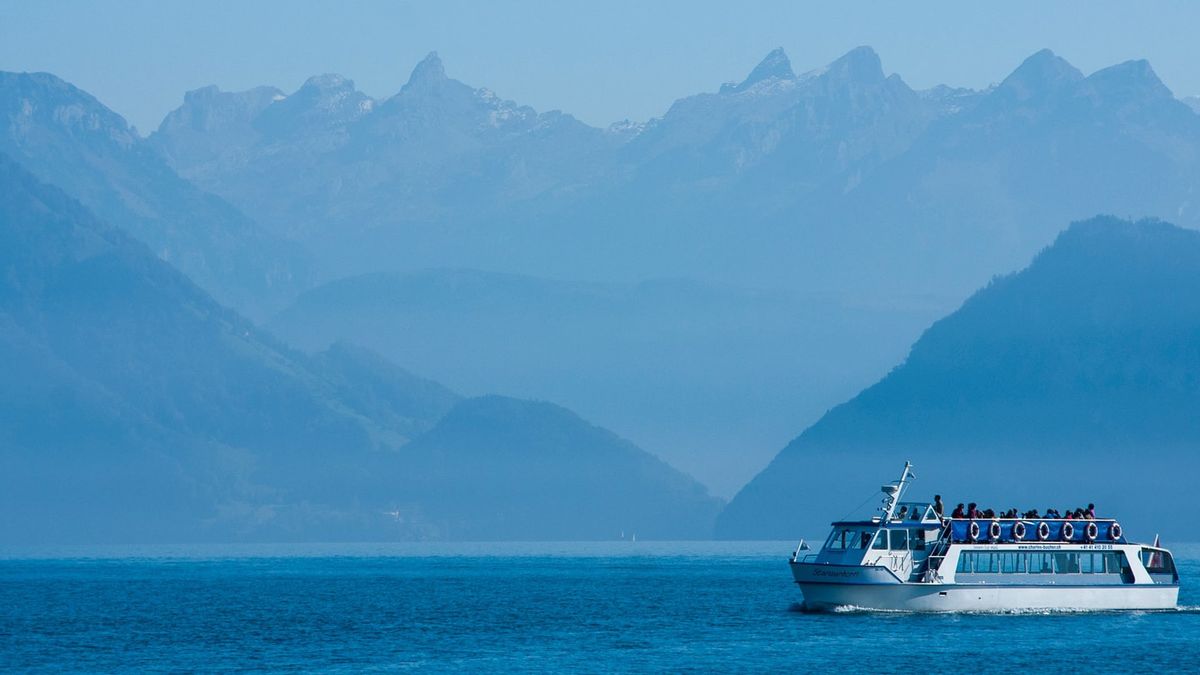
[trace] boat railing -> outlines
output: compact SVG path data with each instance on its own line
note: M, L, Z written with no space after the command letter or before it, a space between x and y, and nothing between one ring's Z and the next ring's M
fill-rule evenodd
M972 543L992 541L1013 542L1043 542L1047 541L1075 543L1126 543L1120 524L1113 518L1078 519L1073 518L1015 517L978 517L974 518L947 518L941 539L948 539L950 543Z
M983 522L989 522L993 520L1004 522L1009 522L1022 521L1027 523L1045 521L1069 521L1074 523L1079 522L1116 522L1116 518L1101 517L1093 518L1070 518L1060 517L1056 518L1042 517L1002 517L998 516L992 517L985 517L981 516L974 518L962 518L944 517L945 521L966 522L974 521Z
M876 564L878 564L885 559L891 561L890 568L894 570L905 568L905 563L911 564L912 558L908 553L902 553L898 554L890 553L879 555L876 559Z
M801 552L806 551L810 551L811 547L807 543L805 539L801 539L792 554L791 558L791 562L810 562L816 558L816 554L812 553L802 556L801 557Z

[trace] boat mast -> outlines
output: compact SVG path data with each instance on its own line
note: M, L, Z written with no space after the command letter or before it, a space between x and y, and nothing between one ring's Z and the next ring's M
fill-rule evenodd
M885 494L884 504L881 510L884 512L883 522L888 522L893 518L894 510L908 482L915 477L911 471L911 462L906 461L900 480L881 487L881 491Z

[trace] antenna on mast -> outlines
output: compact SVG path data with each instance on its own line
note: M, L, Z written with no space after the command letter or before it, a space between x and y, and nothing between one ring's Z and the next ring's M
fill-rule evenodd
M888 522L893 518L894 510L908 483L916 477L911 470L912 466L911 462L906 461L901 478L897 481L881 486L881 490L885 495L881 509L884 515L883 521Z

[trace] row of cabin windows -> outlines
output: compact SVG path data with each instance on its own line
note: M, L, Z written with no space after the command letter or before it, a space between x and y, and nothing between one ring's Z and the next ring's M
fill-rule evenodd
M964 552L960 554L956 571L960 573L1003 573L1060 574L1081 573L1085 574L1120 573L1127 567L1124 555L1114 552L1103 553L1049 552Z
M868 548L875 550L903 550L924 551L926 547L925 529L886 529L876 530L850 527L835 529L831 534L824 548L831 551L860 550Z

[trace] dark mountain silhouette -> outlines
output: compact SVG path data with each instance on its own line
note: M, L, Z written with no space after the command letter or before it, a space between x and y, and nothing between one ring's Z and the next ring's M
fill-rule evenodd
M402 523L430 536L469 540L610 539L621 537L704 539L711 537L713 519L722 505L703 486L611 432L587 423L569 411L551 404L491 396L464 401L452 410L434 429L405 448L409 495L415 495L415 506L399 505Z
M0 154L0 352L11 371L0 383L0 487L5 541L320 540L376 539L410 535L385 514L390 506L411 501L413 486L423 483L406 458L406 442L427 432L459 399L441 385L411 375L363 349L339 343L313 357L294 352L214 300L137 241L99 221L76 202ZM561 451L594 446L593 439L561 433ZM631 446L612 456L613 472L626 472ZM683 475L664 468L662 489L669 494ZM538 414L523 414L520 421L536 434ZM624 505L633 511L660 507L661 502ZM448 467L471 480L473 466ZM603 450L593 450L593 460L603 465ZM531 487L513 484L516 491L537 494ZM554 426L561 411L546 418ZM694 532L681 526L678 536Z
M341 339L365 345L400 363L419 364L422 372L470 396L499 390L520 397L556 401L656 452L722 494L733 495L799 427L815 421L834 402L848 397L886 372L929 322L944 312L936 304L893 310L865 305L849 307L832 299L791 292L752 290L680 280L661 280L630 284L580 283L470 270L431 270L404 274L367 274L330 282L305 293L267 326L289 343L306 350L320 350ZM894 339L894 348L881 347L880 332Z
M729 505L719 519L718 536L740 538L796 537L815 534L898 471L906 459L914 460L920 480L911 496L929 498L938 491L953 503L975 501L1003 509L1098 503L1106 514L1122 517L1142 536L1184 532L1191 482L1200 462L1200 324L1200 234L1157 221L1132 222L1103 217L1072 225L1024 271L998 279L966 301L959 310L934 324L914 345L907 360L878 383L832 411L788 445Z
M124 119L84 92L48 73L0 73L0 152L4 152L42 180L58 186L104 220L120 223L125 230L148 246L158 257L167 260L223 301L255 313L265 312L305 287L312 280L311 263L299 245L269 235L230 204L180 178ZM207 120L195 118L192 126L178 125L175 130L199 135L221 127L220 119L233 115L228 108L259 107L267 96L261 89L241 96L243 103L209 111ZM214 99L201 93L196 98Z

